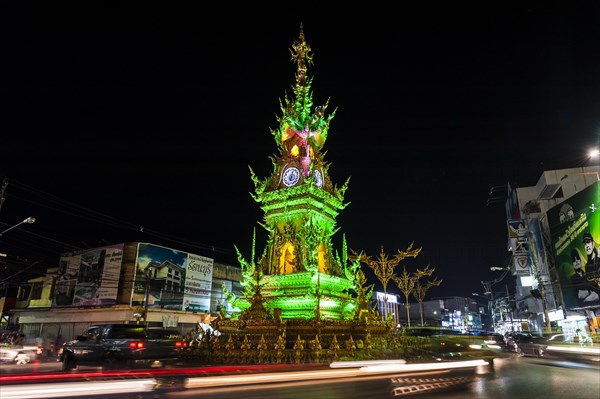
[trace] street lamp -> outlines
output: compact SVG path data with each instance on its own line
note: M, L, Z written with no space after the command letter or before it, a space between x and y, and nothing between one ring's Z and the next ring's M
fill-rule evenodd
M19 226L22 224L32 224L36 221L35 217L31 217L31 216L16 224L1 232L0 233L0 237L4 235L3 234Z

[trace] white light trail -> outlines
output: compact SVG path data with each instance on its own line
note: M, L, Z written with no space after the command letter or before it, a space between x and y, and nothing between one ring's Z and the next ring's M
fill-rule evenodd
M32 399L45 398L68 397L85 397L94 394L120 394L152 391L156 385L156 379L143 379L143 380L82 382L54 383L50 383L19 385L2 385L1 392L0 398L4 399Z
M379 373L384 372L406 372L419 371L440 370L475 367L482 366L487 366L488 362L481 359L476 360L453 362L427 363L403 364L376 365L372 366L363 367L359 370L370 373L373 372Z
M407 364L401 360L391 361L355 362L355 364L369 364L365 366L355 367L346 366L349 362L341 362L342 366L334 363L335 370L329 369L310 371L263 373L248 375L235 375L188 378L184 384L185 388L197 388L225 386L282 382L291 382L355 377L363 377L367 375L392 373L397 372L434 371L461 368L471 368L490 365L486 360L477 360L450 362Z
M571 346L548 346L546 349L547 351L566 352L582 354L589 355L596 355L600 356L600 348L591 348Z

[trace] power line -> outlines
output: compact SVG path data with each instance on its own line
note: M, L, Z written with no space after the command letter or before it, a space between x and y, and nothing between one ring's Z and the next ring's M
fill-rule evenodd
M141 225L122 220L106 214L63 199L51 194L45 192L18 181L11 181L12 185L26 193L33 195L34 199L9 193L9 197L20 201L34 204L59 213L83 220L105 225L127 231L138 233L188 247L225 255L234 256L237 254L232 250L228 250L215 245L196 242L191 240L145 227ZM81 245L70 245L76 248Z
M4 178L2 197L20 204L32 204L34 209L42 209L49 212L45 215L34 215L50 219L57 218L57 225L63 222L71 228L60 228L61 237L56 237L57 230L45 231L18 228L0 238L1 252L6 252L9 256L1 260L0 265L3 271L3 275L10 276L8 280L3 280L3 286L16 284L17 279L23 281L44 274L48 268L57 267L60 255L124 242L148 241L153 244L172 248L182 251L212 257L220 261L235 262L237 255L233 249L229 250L213 245L195 242L188 239L135 224L58 197L18 181L11 180L10 190L6 190L8 178ZM96 225L109 226L111 236L117 239L112 242L98 238L103 244L91 245L84 240L91 239ZM7 224L0 221L0 226ZM130 240L127 236L135 236ZM139 234L146 238L140 239ZM78 233L86 230L85 234Z

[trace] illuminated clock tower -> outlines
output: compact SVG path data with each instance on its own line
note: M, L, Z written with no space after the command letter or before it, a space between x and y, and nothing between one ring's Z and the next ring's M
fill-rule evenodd
M312 54L301 25L299 38L293 42L291 52L292 60L297 67L293 89L293 98L286 97L281 103L282 114L276 118L280 127L271 130L280 153L272 157L274 170L270 177L260 181L251 169L251 176L256 189L252 195L264 212L264 221L262 225L268 232L267 244L261 256L248 262L242 259L238 252L246 282L254 286L254 293L247 287L245 295L246 308L251 305L251 296L259 296L263 307L272 313L280 311L282 319L352 319L356 306L356 299L352 296L357 266L348 266L345 239L341 256L333 250L331 237L337 232L336 219L339 211L345 208L344 197L349 179L339 188L333 185L328 174L329 165L324 159L323 147L327 138L330 122L335 114L335 110L326 116L327 104L313 108L312 79L307 76L307 68L312 65Z

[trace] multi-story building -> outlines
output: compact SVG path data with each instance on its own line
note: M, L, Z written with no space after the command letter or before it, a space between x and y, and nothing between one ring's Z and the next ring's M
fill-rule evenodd
M410 326L421 325L447 327L462 331L473 331L487 329L490 323L489 314L485 307L480 307L474 299L463 297L450 297L433 299L419 303L410 303L407 314L405 303L401 303L396 295L379 292L374 292L373 296L378 312L383 320L389 318L399 325L407 326L410 320Z
M516 316L527 320L531 331L542 332L551 329L573 332L578 328L585 328L591 332L600 332L600 279L598 274L597 247L600 242L600 179L598 166L545 171L535 186L515 188L508 186L508 198L506 202L509 250L513 253L509 267L516 279Z
M145 323L149 325L175 327L187 332L206 316L234 312L236 309L227 309L223 287L229 292L237 295L241 294L241 268L219 263L210 258L147 243L133 242L108 246L61 255L59 267L48 269L45 276L31 279L19 288L17 301L11 312L14 320L30 341L38 336L51 342L61 335L63 339L70 339L81 333L88 326L95 323Z

